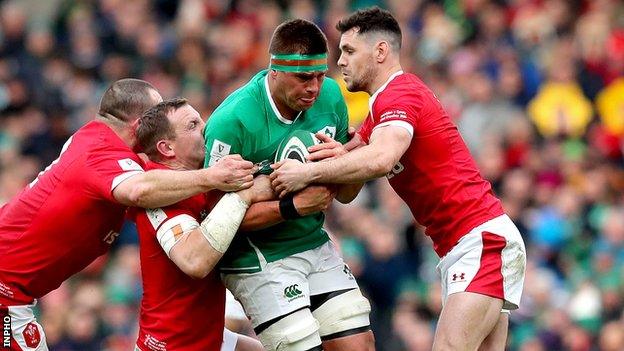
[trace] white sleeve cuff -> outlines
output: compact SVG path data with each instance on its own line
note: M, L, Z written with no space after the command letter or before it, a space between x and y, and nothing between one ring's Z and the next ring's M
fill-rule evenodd
M379 124L372 129L374 130L381 127L389 126L393 126L400 127L406 129L409 133L412 138L413 136L413 126L409 123L405 121L397 120L393 120L385 122Z
M173 247L181 238L185 234L199 227L199 224L196 219L186 214L182 214L177 216L173 217L162 224L156 233L158 241L165 252L170 258L170 252Z
M119 184L135 175L142 173L144 173L144 171L140 170L141 171L137 170L135 171L131 171L125 172L115 177L112 182L111 191L113 191Z

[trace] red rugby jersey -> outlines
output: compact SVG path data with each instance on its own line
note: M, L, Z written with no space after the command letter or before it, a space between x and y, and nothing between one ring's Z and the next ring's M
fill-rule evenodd
M370 112L358 133L368 142L374 129L387 125L400 126L408 130L412 135L411 143L399 162L387 176L391 185L401 198L406 202L417 221L426 227L426 234L431 237L436 252L441 258L466 234L473 228L491 219L503 214L502 205L492 192L490 183L482 178L478 169L456 127L442 107L440 102L430 89L415 75L399 71L390 77L388 81L373 94L369 100Z
M99 121L92 121L76 132L63 146L60 156L18 195L5 205L0 212L0 304L9 305L27 304L55 289L66 279L83 269L96 258L106 252L116 237L124 219L126 208L114 199L111 191L125 179L143 171L141 159L107 125Z
M138 347L144 351L187 350L220 351L223 337L225 306L225 289L221 282L216 268L203 279L194 279L185 274L166 254L157 237L158 229L182 219L188 220L190 216L199 223L203 220L215 204L217 199L211 199L203 193L169 206L158 209L131 209L129 213L136 223L140 241L140 252L143 287L143 296L140 313ZM159 164L148 162L147 169L167 168Z

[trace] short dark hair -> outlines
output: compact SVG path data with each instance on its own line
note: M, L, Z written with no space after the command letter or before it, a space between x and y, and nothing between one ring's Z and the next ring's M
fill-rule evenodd
M401 48L402 33L399 24L389 11L374 6L357 11L338 22L336 28L340 33L344 33L349 30L357 27L359 34L372 33L382 33L388 35L393 39L391 43L397 50Z
M155 101L151 91L157 91L150 83L137 79L127 78L116 81L107 88L101 99L98 113L100 116L108 118L112 117L124 122L131 122L139 118L143 112L154 105Z
M137 144L142 152L143 152L151 159L161 159L157 149L156 144L159 140L166 139L175 139L175 132L167 116L181 107L189 103L185 98L175 98L163 101L145 111L140 118L138 126L136 130Z
M272 36L269 51L272 54L302 54L306 55L328 53L328 46L326 37L317 25L309 21L302 19L293 19L285 22L279 25L275 30Z

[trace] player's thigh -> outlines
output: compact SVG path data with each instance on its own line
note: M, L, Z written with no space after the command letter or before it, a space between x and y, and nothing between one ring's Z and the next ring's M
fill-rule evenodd
M307 274L308 268L298 257L287 257L280 260L263 265L262 271L256 273L234 274L225 274L221 276L225 285L243 306L246 314L251 320L254 330L264 323L310 305L310 295Z
M337 344L347 343L351 344L350 340L353 340L352 350L369 349L353 346L357 344L372 345L373 341L369 318L370 304L360 291L356 281L350 270L339 255L333 244L329 242L319 248L316 252L318 259L313 271L308 278L310 286L312 313L321 326L319 332L325 347L328 340L338 340Z
M441 313L436 330L434 342L433 350L438 351L449 350L460 351L464 350L469 351L476 350L482 342L494 329L498 322L503 304L503 300L476 293L468 292L460 292L452 294L448 297Z
M45 334L41 325L36 320L32 310L32 305L27 305L23 306L0 306L0 317L2 318L3 328L11 328L11 334L9 338L2 337L2 349L15 350L48 351Z
M481 344L478 350L481 351L495 351L504 350L506 345L508 332L509 316L509 312L501 312L497 323L494 328Z

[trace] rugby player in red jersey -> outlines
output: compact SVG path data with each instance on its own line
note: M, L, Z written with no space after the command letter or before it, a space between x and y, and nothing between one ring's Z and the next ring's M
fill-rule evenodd
M516 227L504 212L500 202L492 193L491 186L481 175L458 131L434 94L416 75L403 72L399 60L401 41L401 31L397 22L389 12L375 7L356 12L337 23L337 29L341 32L339 65L349 91L367 91L371 96L369 102L370 112L351 145L363 144L349 152L325 136L316 135L326 143L310 147L310 160L325 160L321 162L305 163L286 161L273 166L277 170L271 175L273 187L282 196L312 183L358 183L386 175L390 184L409 207L416 220L426 227L426 233L433 240L434 249L441 259L438 268L441 279L444 304L436 331L433 350L503 350L506 342L509 310L518 308L524 280L526 256L523 240Z
M182 350L228 351L232 350L263 350L260 341L224 330L225 298L225 289L216 270L212 270L225 251L237 231L249 205L253 202L270 200L275 197L267 177L259 176L251 188L227 194L219 199L220 195L215 193L199 194L169 206L151 209L131 208L130 215L136 222L139 235L142 278L144 294L141 304L137 349L143 351ZM146 163L146 169L194 170L202 168L205 155L203 131L205 125L198 112L183 99L165 100L146 111L140 119L136 132L139 146L151 160Z
M239 190L253 185L253 164L233 156L217 168L187 171L158 170L145 172L142 160L131 150L135 144L134 128L138 119L142 113L162 100L159 93L147 82L134 79L123 79L112 84L103 95L96 118L77 131L64 145L58 158L42 172L19 194L0 210L0 317L10 322L11 331L10 342L3 341L3 347L13 350L47 350L44 332L33 316L32 307L40 297L57 288L63 281L84 268L96 258L106 252L116 238L125 216L127 206L156 207L168 205L197 194L217 188L226 191Z

